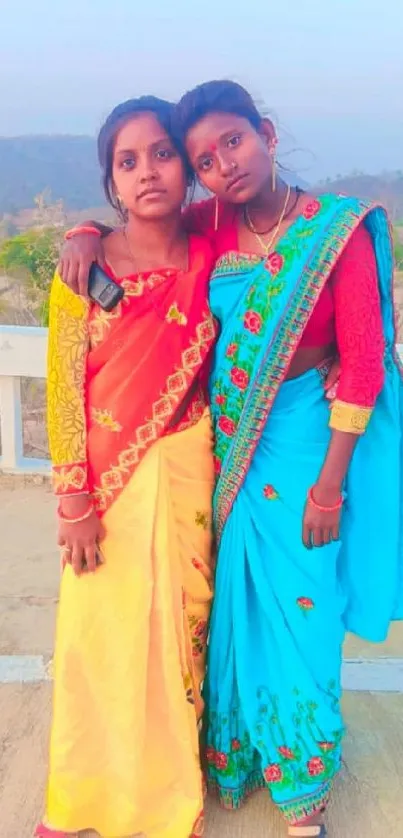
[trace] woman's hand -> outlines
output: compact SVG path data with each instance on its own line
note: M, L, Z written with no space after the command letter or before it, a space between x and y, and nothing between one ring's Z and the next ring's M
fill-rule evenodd
M305 546L309 549L313 547L322 547L334 541L338 541L340 536L340 524L342 507L336 508L340 502L341 494L341 489L327 489L317 484L312 491L315 504L308 498L305 509L303 523L303 530L302 539ZM318 506L323 508L319 510Z
M67 564L71 564L74 572L78 577L85 571L94 572L102 561L99 544L104 536L104 527L93 509L91 514L82 521L77 523L72 523L61 518L59 519L58 544L62 549L62 569ZM64 498L61 502L62 514L70 518L78 518L85 514L91 501L88 495L81 495L76 497Z
M88 297L88 280L90 268L93 262L98 262L102 267L104 264L104 251L102 239L96 235L88 233L82 233L64 242L57 270L63 281L73 292L84 297Z

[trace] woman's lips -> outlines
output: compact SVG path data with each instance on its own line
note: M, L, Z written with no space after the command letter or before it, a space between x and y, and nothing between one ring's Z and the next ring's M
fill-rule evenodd
M227 185L226 191L228 192L229 191L238 186L249 176L248 173L244 173L246 174L242 174L238 175L231 180Z

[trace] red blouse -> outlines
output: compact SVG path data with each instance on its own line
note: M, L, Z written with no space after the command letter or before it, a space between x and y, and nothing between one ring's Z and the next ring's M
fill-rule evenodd
M362 223L351 236L330 277L322 292L301 339L300 348L319 347L337 343L341 368L336 400L334 404L330 423L333 428L358 433L363 433L384 381L384 338L376 260L371 237ZM214 231L215 221L215 200L209 200L190 206L186 213L187 223L192 230L202 233L211 239L217 259L223 253L238 249L238 239L233 207L220 205L218 231Z

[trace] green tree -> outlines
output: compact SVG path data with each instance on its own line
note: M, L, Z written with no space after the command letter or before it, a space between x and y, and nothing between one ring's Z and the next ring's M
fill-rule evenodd
M396 267L399 272L403 270L403 242L395 237L394 248L394 254Z
M393 229L393 239L394 255L396 270L399 272L403 272L403 227L399 224L394 224Z
M58 256L63 234L63 228L50 227L38 230L33 229L3 241L0 245L0 268L8 276L23 284L27 297L27 301L40 325L47 325L48 317L48 297L51 282Z

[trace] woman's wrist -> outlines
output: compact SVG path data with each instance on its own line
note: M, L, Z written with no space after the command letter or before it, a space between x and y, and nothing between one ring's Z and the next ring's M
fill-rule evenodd
M74 518L84 514L90 505L92 506L92 499L90 493L80 493L82 494L63 496L59 496L59 507L62 513L62 515L68 518Z
M104 224L97 222L91 220L83 223L82 225L78 225L68 230L63 238L67 241L78 236L84 236L88 235L89 237L93 236L98 237L101 239L105 238L113 232L114 232L114 228Z
M101 231L97 227L93 226L85 225L72 228L67 231L64 236L64 240L68 241L75 237L85 235L96 236L101 238Z
M332 507L338 503L342 495L342 485L338 484L328 484L320 480L312 487L313 499L320 505L326 507Z

